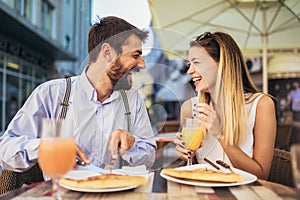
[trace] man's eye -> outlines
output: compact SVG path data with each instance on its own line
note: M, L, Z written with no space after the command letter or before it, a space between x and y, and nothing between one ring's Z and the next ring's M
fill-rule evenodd
M132 56L136 59L139 58L140 54L135 54Z

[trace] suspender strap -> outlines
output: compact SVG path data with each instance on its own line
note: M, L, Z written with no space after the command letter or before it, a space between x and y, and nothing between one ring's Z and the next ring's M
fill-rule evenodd
M63 100L61 104L61 108L59 116L59 119L64 119L66 117L67 109L69 105L69 100L71 89L71 78L69 77L65 79L67 84Z
M122 97L125 109L125 115L127 119L127 131L130 132L131 122L131 116L130 118L131 113L129 107L129 105L128 101L127 96L124 90L120 90L120 93Z

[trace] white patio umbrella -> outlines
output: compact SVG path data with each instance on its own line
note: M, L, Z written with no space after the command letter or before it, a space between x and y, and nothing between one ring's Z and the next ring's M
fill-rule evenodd
M300 0L184 0L149 0L149 3L152 15L152 22L157 31L158 36L162 47L167 53L176 54L181 56L187 52L189 41L198 35L207 31L215 31L220 30L229 33L237 42L242 50L257 49L261 49L263 61L262 69L263 73L263 91L268 93L268 83L267 70L268 48L296 48L300 47Z

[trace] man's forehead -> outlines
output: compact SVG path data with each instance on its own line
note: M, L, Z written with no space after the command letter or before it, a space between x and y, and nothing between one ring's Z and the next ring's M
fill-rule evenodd
M141 52L142 50L142 42L140 38L134 34L131 34L126 40L122 46L122 51L123 53L130 52Z

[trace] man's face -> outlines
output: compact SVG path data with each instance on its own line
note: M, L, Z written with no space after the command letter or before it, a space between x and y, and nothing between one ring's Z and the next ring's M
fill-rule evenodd
M142 43L141 41L136 35L132 34L125 42L122 47L122 51L121 55L116 56L115 60L112 63L107 72L107 73L111 80L114 86L114 89L117 90L123 89L127 90L131 88L132 86L132 75L140 70L145 68L145 62L142 56Z

